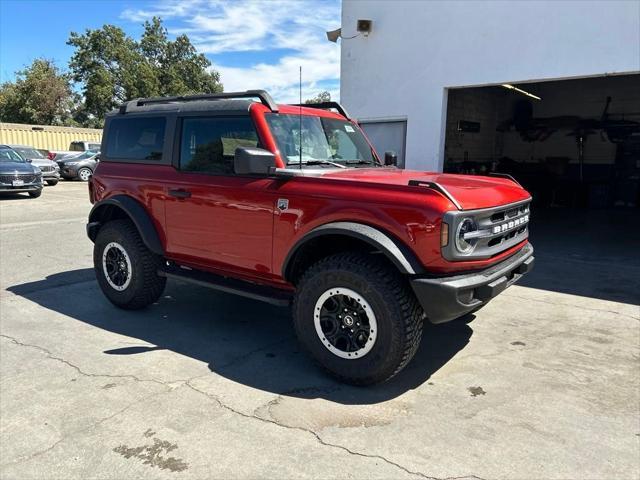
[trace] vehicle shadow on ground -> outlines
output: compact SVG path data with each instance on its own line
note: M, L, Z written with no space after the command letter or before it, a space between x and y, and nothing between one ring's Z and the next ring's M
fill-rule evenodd
M114 347L102 351L106 355L143 355L147 352L166 349L206 363L212 372L238 383L277 394L303 398L322 398L342 404L372 404L389 400L421 385L468 344L473 331L468 324L474 317L470 315L463 319L438 326L426 324L422 342L412 362L392 380L380 385L364 388L351 387L336 382L315 365L305 353L300 351L293 333L290 310L203 288L170 281L162 299L157 303L141 311L124 311L112 306L99 291L92 268L53 274L44 280L8 287L9 291L47 308L95 327L140 340L141 345L122 346L122 339L114 340Z
M20 193L5 193L3 192L0 196L0 202L4 201L8 201L15 200L13 201L31 199L31 197L26 193L18 192Z

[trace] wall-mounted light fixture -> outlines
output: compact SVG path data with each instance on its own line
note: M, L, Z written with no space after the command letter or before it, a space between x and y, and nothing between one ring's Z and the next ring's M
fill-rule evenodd
M371 33L372 29L372 20L358 19L356 29L358 33L356 35L348 37L343 37L342 35L341 28L334 30L326 32L327 40L331 42L336 43L339 38L345 40L349 40L357 37L361 35L367 37Z
M338 38L341 38L341 27L337 29L332 31L327 31L326 33L328 41L330 41L334 43L337 43Z
M365 37L367 36L371 33L372 29L372 20L362 19L358 19L357 22L357 32L362 33Z

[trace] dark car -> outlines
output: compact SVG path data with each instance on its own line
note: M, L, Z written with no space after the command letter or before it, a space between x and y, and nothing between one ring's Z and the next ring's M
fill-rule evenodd
M82 181L88 181L95 169L99 160L99 150L93 149L72 157L66 157L58 161L57 161L62 178L69 180L78 178Z
M0 146L0 193L11 193L28 192L30 197L35 198L40 196L43 188L42 173L40 169L24 159L12 149L6 146Z
M50 160L37 149L27 145L7 145L20 155L20 156L26 160L31 161L32 164L40 169L43 175L43 181L47 183L47 185L54 186L59 182L60 177L58 164Z

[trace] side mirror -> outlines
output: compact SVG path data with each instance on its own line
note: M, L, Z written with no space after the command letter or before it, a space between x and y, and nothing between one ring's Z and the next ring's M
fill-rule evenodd
M100 161L100 155L96 155L94 158L95 161Z
M250 147L239 147L235 149L234 164L234 170L236 174L263 175L268 175L273 167L275 167L275 155L268 151L260 148Z
M384 164L387 166L397 166L397 156L396 152L392 151L386 151L384 157Z
M28 163L32 163L32 159L26 159L24 160Z

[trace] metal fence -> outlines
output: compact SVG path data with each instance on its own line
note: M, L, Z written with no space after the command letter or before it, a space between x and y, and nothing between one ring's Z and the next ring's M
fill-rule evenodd
M96 129L55 126L49 126L7 123L0 123L0 144L19 144L32 146L39 149L56 150L68 150L71 142L76 141L88 141L100 143L102 136L102 129Z

